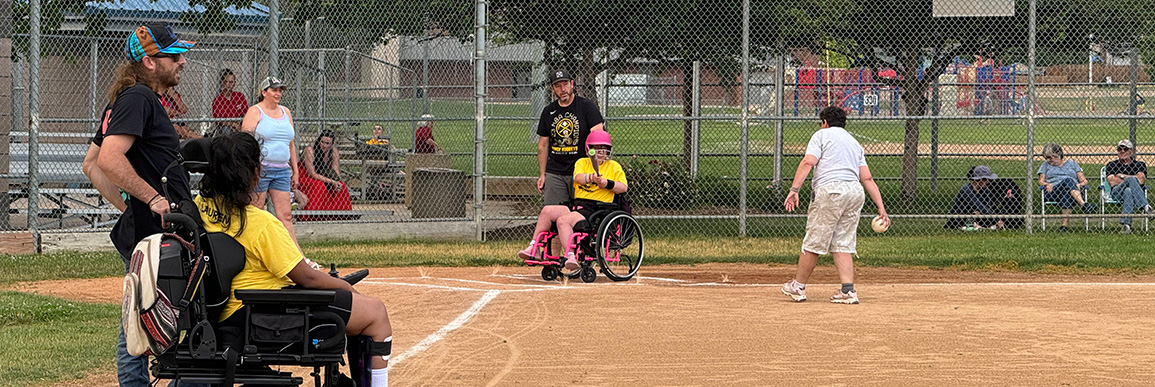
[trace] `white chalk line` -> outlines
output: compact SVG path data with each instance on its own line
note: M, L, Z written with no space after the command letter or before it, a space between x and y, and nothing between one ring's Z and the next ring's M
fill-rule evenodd
M444 327L426 337L415 345L411 347L404 352L390 359L390 368L413 356L418 354L444 338L449 333L461 327L482 310L482 308L499 295L503 291L495 290L488 290L473 305Z
M426 277L420 278L443 281L453 281L498 286L513 286L530 287L530 289L502 289L506 292L521 292L566 289L577 289L598 286L642 286L646 285L635 280L605 283L583 283L577 280L572 281L568 286L555 281L545 281L534 275L500 275L496 274L491 277L538 281L549 285L523 284L511 284L483 281L448 278ZM871 287L890 286L931 287L938 286L1083 286L1155 286L1155 282L1144 283L1140 282L944 282L942 283L858 283L859 286L867 286ZM673 286L692 287L772 287L781 286L781 283L746 283L692 282L679 279L656 277L640 277L644 281L671 282ZM362 283L432 288L436 289L483 292L487 289L428 284L418 284L399 282L389 282L373 280L366 280ZM835 283L830 284L812 283L807 286L839 286Z

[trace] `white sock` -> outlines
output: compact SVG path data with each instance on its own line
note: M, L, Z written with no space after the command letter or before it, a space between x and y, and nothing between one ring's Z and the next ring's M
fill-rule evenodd
M387 368L375 369L372 370L372 387L388 387L389 382L388 384L389 367L385 367Z

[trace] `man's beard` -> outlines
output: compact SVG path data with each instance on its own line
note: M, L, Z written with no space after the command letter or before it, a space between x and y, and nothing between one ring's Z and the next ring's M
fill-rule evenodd
M179 83L179 73L184 67L179 66L168 72L158 72L157 74L158 82L163 86L167 88L177 86Z

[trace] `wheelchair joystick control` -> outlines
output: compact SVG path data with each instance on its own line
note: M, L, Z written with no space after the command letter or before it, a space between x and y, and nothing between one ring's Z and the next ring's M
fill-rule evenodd
M331 276L334 277L338 277L338 272L336 269L335 263L330 263L330 271L327 273Z

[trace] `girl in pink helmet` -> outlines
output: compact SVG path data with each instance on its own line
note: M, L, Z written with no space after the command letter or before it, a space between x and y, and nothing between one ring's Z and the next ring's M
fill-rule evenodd
M616 194L627 192L627 181L622 166L615 161L610 159L612 147L611 138L608 132L600 130L591 132L586 141L586 152L594 151L593 156L581 158L575 163L573 176L574 198L569 207L547 206L541 210L533 236L550 229L552 224L556 222L559 241L568 241L573 233L574 225L592 215L597 203L612 203ZM572 271L580 268L580 266L573 251L566 253L565 269ZM528 248L519 252L521 259L533 259L534 243L532 240ZM598 161L594 166L594 159Z

